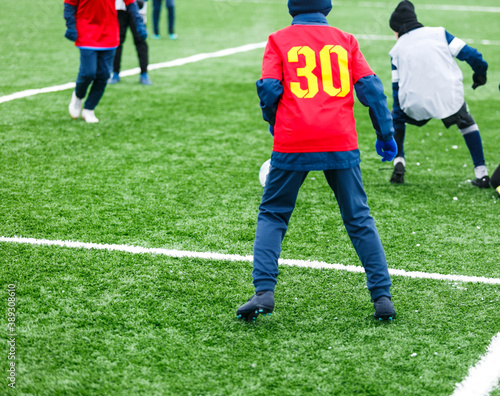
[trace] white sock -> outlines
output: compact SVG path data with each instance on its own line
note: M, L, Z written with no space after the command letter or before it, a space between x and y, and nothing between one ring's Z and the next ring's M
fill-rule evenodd
M402 163L404 167L405 165L405 158L399 156L394 159L393 164L395 167L398 163Z
M474 168L475 175L477 179L481 179L486 176L488 176L488 172L486 166L484 165L480 166L478 166Z

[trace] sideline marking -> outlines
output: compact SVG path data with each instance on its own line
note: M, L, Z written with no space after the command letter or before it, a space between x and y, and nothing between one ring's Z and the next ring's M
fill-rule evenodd
M255 43L222 50L210 53L202 53L161 63L151 64L147 67L149 71L164 68L174 67L197 62L207 59L228 56L266 47L266 42ZM4 96L0 96L0 104L11 101L44 93L56 92L75 88L75 82L71 82L65 84L37 89L31 89L10 94ZM355 37L360 40L383 41L397 41L393 35L376 35L354 34ZM490 40L485 40L463 39L466 43L476 44L500 46L500 41ZM120 77L126 77L140 74L140 67L131 69L120 72Z
M265 47L266 43L267 42L255 43L232 48L225 49L210 53L202 53L183 58L161 63L152 64L148 66L148 70L153 70L163 68L173 67L201 61L207 59L227 56L239 53L246 52L256 49ZM0 97L0 103L6 102L43 93L61 91L75 88L75 82L38 89L31 89L14 93ZM140 69L139 67L121 72L120 76L128 76L140 74Z
M68 83L60 85L54 86L38 89L31 89L23 91L18 92L4 96L0 97L0 103L6 102L26 97L33 96L38 94L45 93L61 91L74 88L76 86L75 82L71 82L73 83Z
M452 396L484 396L489 394L497 386L500 379L500 332L493 337L493 338L487 350L487 352L476 365L471 367L466 378L461 383L457 383L455 390Z
M233 254L228 254L205 252L195 252L172 249L156 248L147 248L130 245L106 244L90 243L70 241L52 240L18 237L5 237L1 236L0 242L5 242L38 245L55 246L73 248L79 248L103 250L127 252L135 254L156 254L179 258L185 257L216 260L222 260L234 262L253 262L253 256L249 255L245 256ZM491 278L460 275L453 275L412 271L408 271L397 269L388 269L391 275L422 279L428 279L491 284L496 284L500 285L500 278ZM354 273L365 273L363 267L351 265L334 264L318 261L286 259L279 258L279 265L295 266L304 268L327 269L346 271Z
M126 245L87 243L79 242L16 237L0 237L0 242L20 243L34 245L40 245L92 249L127 252L135 254L155 254L178 258L187 257L205 259L247 262L253 262L253 256L249 255L245 256L241 255L173 250L160 248L148 248ZM486 353L477 364L469 369L468 375L460 384L456 383L456 388L452 396L487 396L498 384L500 377L500 366L498 362L500 358L500 332L493 339ZM480 283L495 284L500 284L500 279L480 277L417 272L408 272L404 270L389 269L390 275L429 279ZM324 263L326 262L299 260L279 259L279 265L297 266L308 268L318 268L340 270L357 273L363 273L364 269L358 266Z

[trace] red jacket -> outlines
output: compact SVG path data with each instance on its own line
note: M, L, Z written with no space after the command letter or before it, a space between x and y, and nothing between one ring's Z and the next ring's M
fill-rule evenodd
M296 24L281 30L270 35L264 55L263 64L262 79L276 79L282 82L284 90L283 95L278 105L274 130L274 151L284 153L327 152L350 151L358 148L357 137L353 112L354 98L354 85L359 79L374 74L359 49L357 41L352 35L327 25L304 25Z
M78 37L75 43L76 47L91 49L112 49L118 47L120 42L119 37L119 27L115 5L115 0L64 0L65 3L75 6L77 10L75 15L76 21L76 28L78 33ZM124 0L126 6L132 3L136 0Z

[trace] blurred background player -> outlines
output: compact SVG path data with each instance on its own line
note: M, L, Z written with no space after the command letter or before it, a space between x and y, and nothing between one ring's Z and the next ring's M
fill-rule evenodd
M177 39L177 35L175 32L175 0L166 0L167 16L167 26L169 38L173 40ZM154 33L153 38L158 39L160 38L159 28L159 24L162 4L164 0L153 0L153 29Z
M94 110L104 93L106 85L111 73L115 50L120 43L119 32L119 27L115 5L115 0L64 0L64 16L67 28L65 37L74 42L80 51L80 66L75 88L69 106L70 116L75 119L82 117L87 123L95 123L99 121L95 115ZM139 36L144 40L147 36L147 31L145 27L137 5L134 0L124 0L127 11L135 20ZM82 103L90 85L90 92L82 108Z
M475 176L472 185L482 188L489 188L490 184L484 157L482 142L478 127L470 113L464 98L463 75L454 58L467 62L473 70L473 89L485 84L488 65L477 50L469 46L462 40L453 36L442 27L424 27L417 19L413 4L409 1L401 1L391 16L390 25L398 40L396 44L389 53L392 59L393 103L393 112L395 139L398 145L398 153L394 163L394 169L390 183L404 183L405 164L404 145L406 123L423 127L431 118L442 120L446 128L456 124L462 134L473 161Z
M237 310L237 317L244 320L254 320L260 314L272 313L274 306L274 292L278 275L278 261L281 251L281 244L287 230L299 190L309 171L322 170L335 195L345 227L366 273L368 289L375 308L374 317L379 320L390 320L396 315L391 298L391 283L384 250L367 202L361 176L359 151L353 111L355 90L361 103L368 107L377 138L375 148L384 161L393 161L397 150L391 117L381 81L370 68L353 36L329 25L326 18L332 7L331 0L288 0L289 12L293 18L292 25L270 35L264 54L261 78L256 85L264 120L269 122L274 141L270 167L259 210L254 248L253 279L256 294Z
M139 61L140 69L140 75L139 82L144 85L152 85L152 83L147 72L148 64L148 46L146 40L141 37L138 31L133 17L126 11L126 7L123 0L116 0L116 7L120 31L120 43L116 50L113 63L113 74L107 83L115 84L120 81L119 72L120 74L122 52L124 43L126 38L127 29L130 27L133 37ZM139 10L140 15L142 16L144 25L146 25L147 17L147 0L136 0Z

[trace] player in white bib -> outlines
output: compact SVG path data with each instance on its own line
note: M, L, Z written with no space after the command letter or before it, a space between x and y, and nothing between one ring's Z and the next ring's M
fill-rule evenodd
M389 53L392 59L393 105L393 116L396 141L398 145L398 154L394 161L394 171L391 178L391 183L404 183L405 164L404 151L404 143L406 124L422 126L432 119L440 119L448 129L452 125L457 125L465 140L473 161L475 177L471 184L481 188L490 188L490 181L485 163L481 138L478 127L470 113L464 98L463 75L454 58L467 62L473 70L473 89L485 84L488 65L483 59L481 53L469 46L462 40L453 36L442 27L425 27L418 21L412 2L401 1L391 16L390 26L399 40Z

